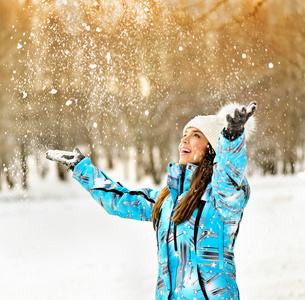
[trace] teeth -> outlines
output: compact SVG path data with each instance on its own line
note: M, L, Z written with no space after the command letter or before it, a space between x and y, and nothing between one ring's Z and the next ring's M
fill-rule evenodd
M190 153L191 151L187 149L182 149L182 152L185 153Z

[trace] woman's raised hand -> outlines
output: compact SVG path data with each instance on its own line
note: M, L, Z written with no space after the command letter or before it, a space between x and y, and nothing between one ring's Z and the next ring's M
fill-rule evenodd
M244 127L249 118L253 115L255 111L257 106L257 102L251 102L247 107L245 106L239 107L241 108L236 108L232 116L229 113L226 117L227 125L225 129L225 135L229 140L233 140L240 136L243 133Z
M80 151L78 148L74 148L73 152L57 150L48 150L46 153L46 158L50 160L55 161L64 165L68 167L68 171L70 170L74 170L74 168L79 162L85 158L85 157Z

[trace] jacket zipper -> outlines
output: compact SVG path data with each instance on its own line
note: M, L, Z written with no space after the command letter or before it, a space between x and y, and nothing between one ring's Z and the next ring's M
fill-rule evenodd
M183 193L183 189L185 176L185 171L186 167L184 166L182 169L180 181L180 187L179 196ZM174 238L174 249L177 253L178 249L177 244L177 227L174 223L174 234L173 232Z
M197 238L199 227L200 220L203 209L206 203L207 202L202 200L202 202L200 202L200 206L199 206L195 222L194 229L194 245L196 256L197 254L196 252L197 248ZM203 294L205 300L209 300L209 299L206 292L204 282L200 274L199 267L197 264L197 268L199 284L203 293Z
M174 248L177 253L177 227L178 226L174 225L174 234L173 232L174 236Z
M179 194L180 196L183 192L183 190L185 175L185 171L186 167L185 166L182 170L181 174L180 189Z

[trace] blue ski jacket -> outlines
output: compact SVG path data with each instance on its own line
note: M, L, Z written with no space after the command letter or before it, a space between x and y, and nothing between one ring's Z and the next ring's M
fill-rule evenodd
M171 195L163 202L156 226L156 231L158 247L158 277L156 289L156 300L167 299L208 300L217 299L234 300L239 299L234 259L234 247L244 209L249 198L250 189L244 173L246 162L246 146L244 132L240 137L233 141L229 141L221 134L219 140L215 158L212 179L203 196L201 204L193 213L189 220L177 226L171 221L174 209L182 198L186 195L189 189L192 176L197 166L193 164L188 164L184 167L174 163L169 163L167 182ZM73 176L109 214L116 215L120 217L145 221L151 221L152 209L160 191L146 188L132 191L128 190L119 183L113 181L104 173L92 165L89 158L85 158L75 167Z

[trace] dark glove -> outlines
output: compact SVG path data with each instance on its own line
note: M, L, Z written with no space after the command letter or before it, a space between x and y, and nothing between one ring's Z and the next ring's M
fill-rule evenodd
M82 160L86 157L80 152L81 151L77 148L76 147L73 151L73 152L57 150L48 150L46 153L46 158L50 160L55 161L64 165L68 167L68 171L71 170L73 171L75 166Z
M243 133L244 129L244 127L249 118L253 115L255 111L257 106L257 102L251 102L248 106L248 107L244 106L235 109L234 114L232 117L229 113L226 117L227 123L226 129L225 127L223 131L224 137L231 141L235 140L236 139Z

